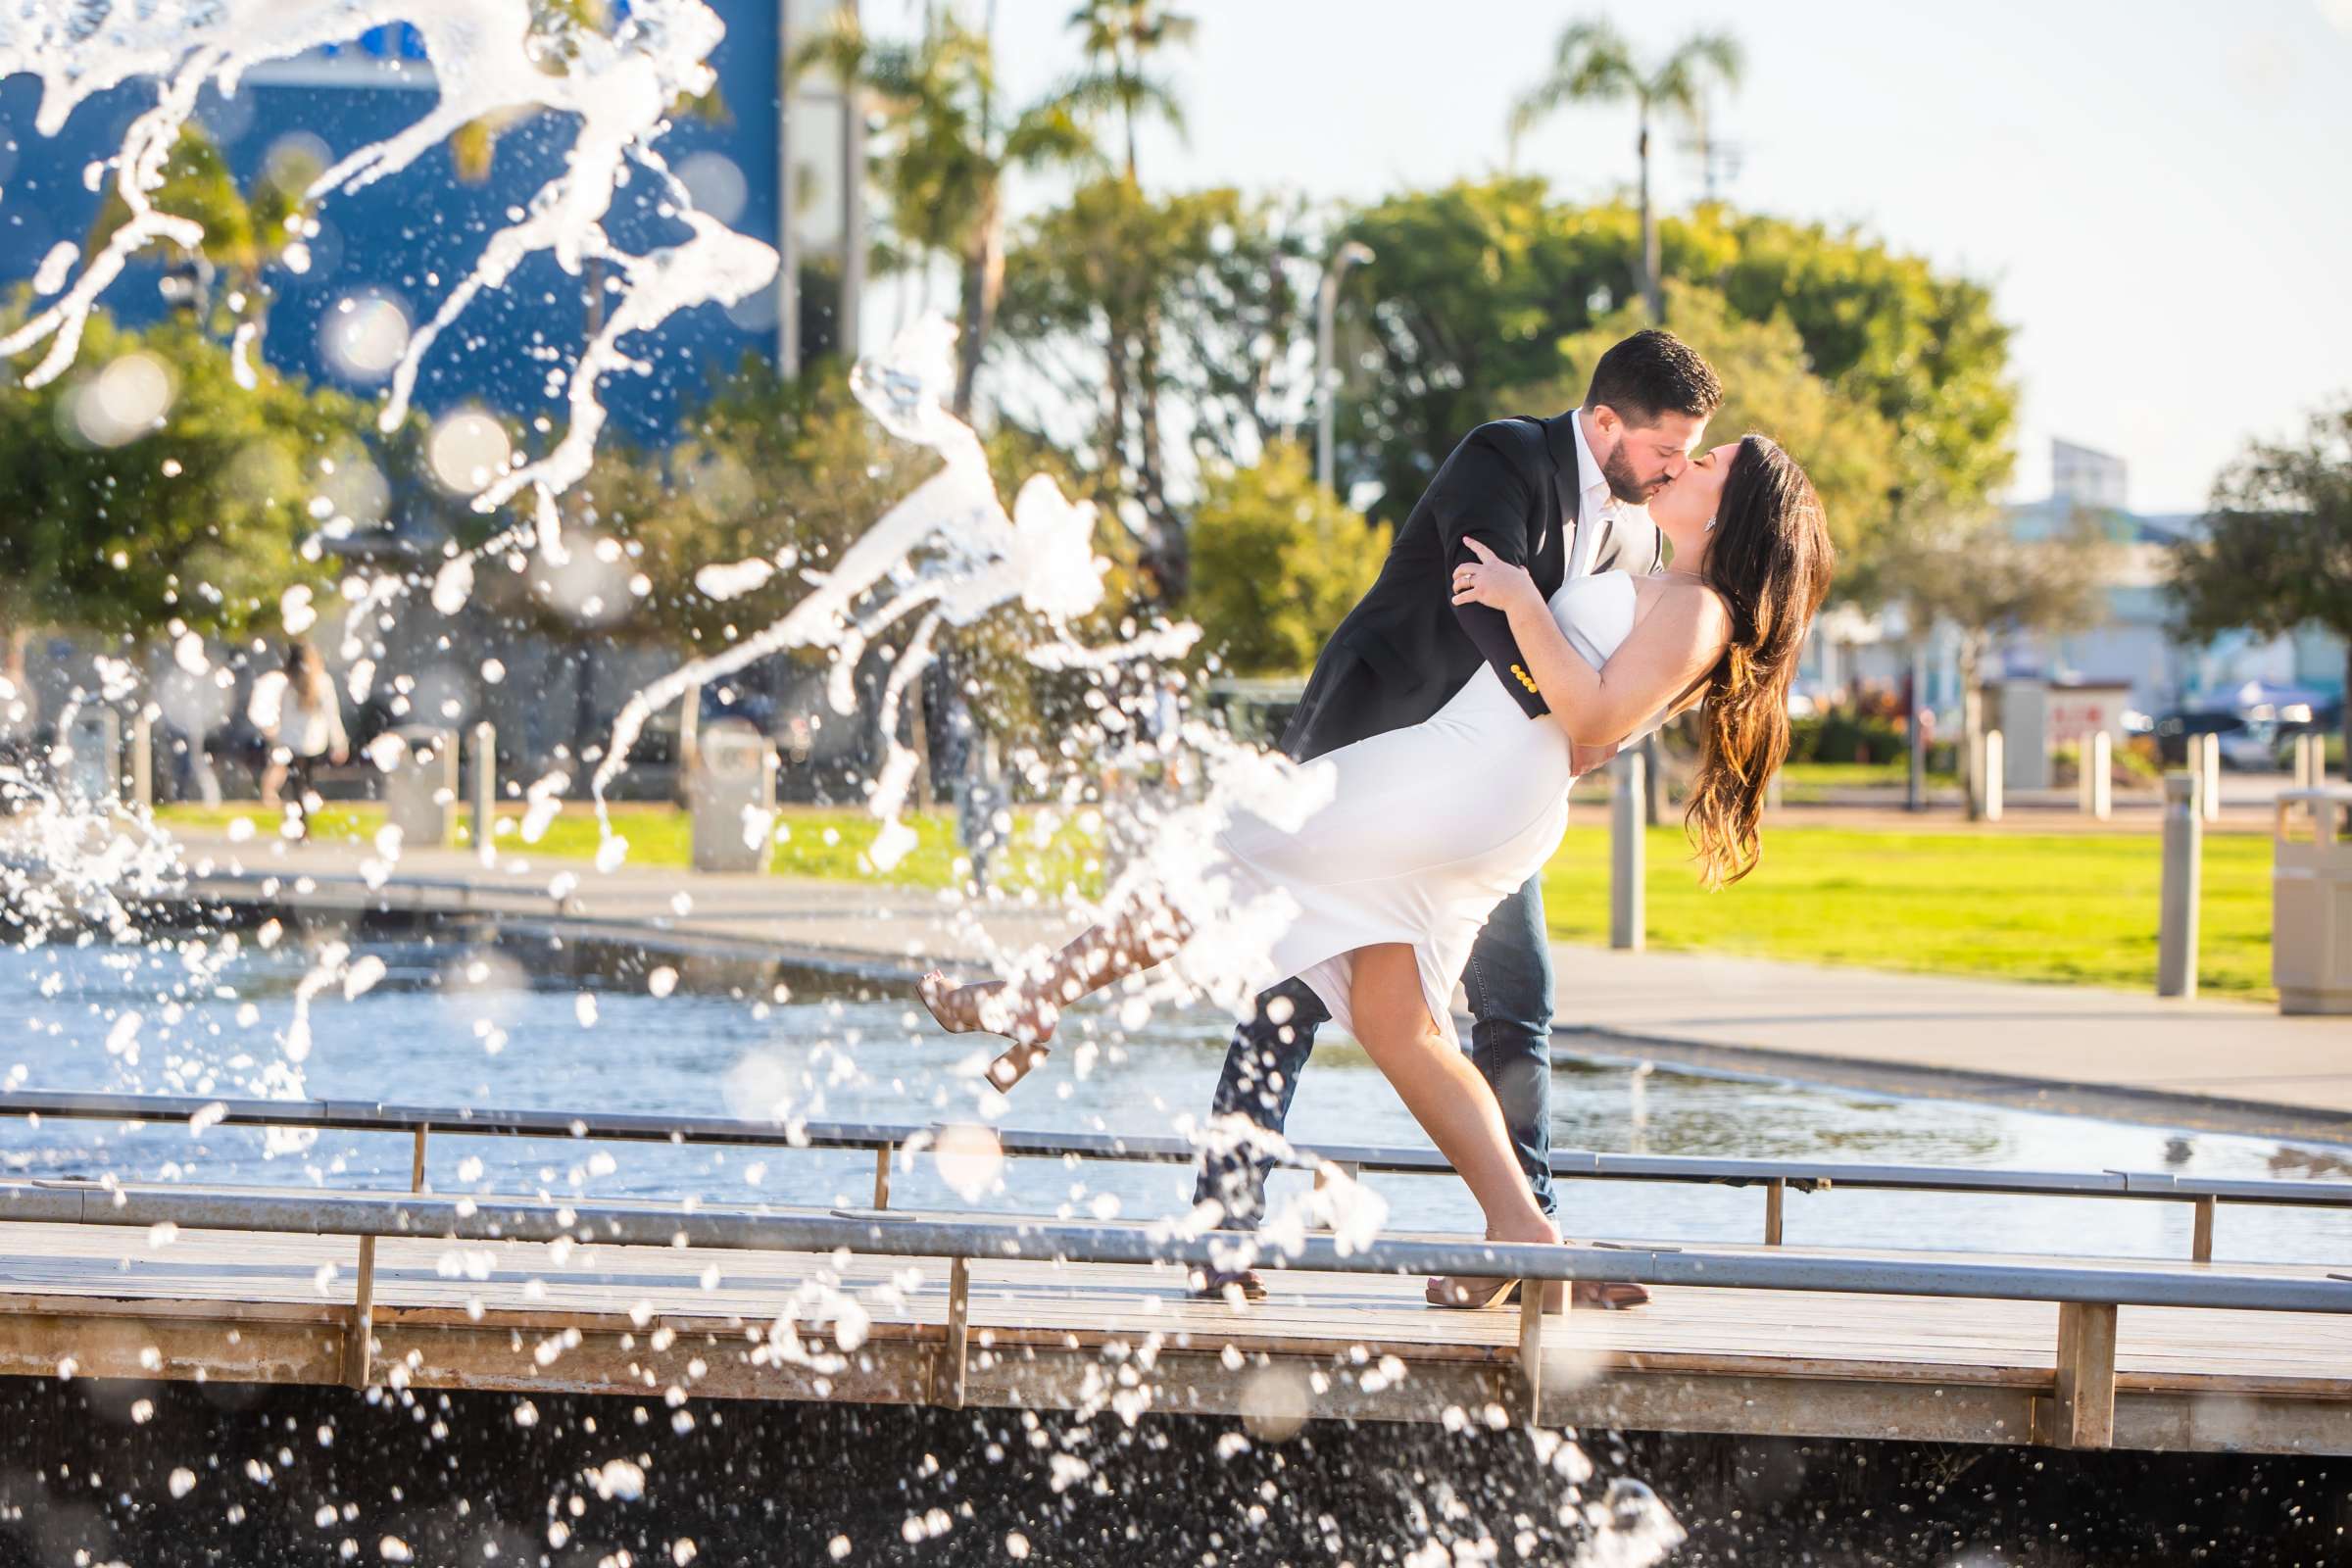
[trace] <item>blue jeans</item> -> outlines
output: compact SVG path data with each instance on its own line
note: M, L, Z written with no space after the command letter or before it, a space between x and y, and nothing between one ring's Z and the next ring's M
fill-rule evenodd
M1547 1215L1555 1211L1550 1170L1550 1027L1555 991L1538 876L1497 906L1474 943L1463 980L1474 1021L1468 1054L1496 1095L1515 1152L1538 1203ZM1309 987L1293 977L1258 995L1254 1016L1236 1029L1214 1096L1214 1114L1240 1113L1269 1132L1281 1133L1318 1027L1331 1017ZM1254 1229L1264 1210L1264 1181L1272 1161L1237 1152L1205 1158L1196 1191L1196 1202L1214 1198L1225 1207L1227 1228ZM1287 1021L1277 1024L1267 1014L1278 998L1288 1001Z

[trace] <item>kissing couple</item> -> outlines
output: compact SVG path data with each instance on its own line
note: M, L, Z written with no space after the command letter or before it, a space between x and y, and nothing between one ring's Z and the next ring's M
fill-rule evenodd
M1601 356L1582 406L1548 418L1507 417L1473 429L1451 453L1396 536L1376 581L1322 650L1280 750L1330 791L1324 804L1290 828L1240 811L1217 837L1208 884L1293 911L1274 939L1253 1016L1236 1031L1214 1105L1279 1134L1319 1025L1332 1020L1357 1040L1480 1203L1490 1241L1558 1244L1549 1157L1552 980L1540 873L1562 840L1573 779L1688 710L1698 710L1702 745L1685 818L1705 887L1721 889L1757 865L1765 789L1788 750L1788 694L1811 624L1830 587L1836 558L1814 489L1798 464L1761 433L1699 450L1723 389L1704 359L1667 331L1643 330ZM937 971L922 979L921 997L944 1029L1004 1034L1014 1042L988 1070L1007 1090L1047 1054L1061 1009L1082 997L1167 959L1224 914L1160 890L1125 899L1110 916L1014 978L957 986ZM1252 1229L1262 1212L1266 1157L1238 1152L1206 1160L1198 1196L1221 1204L1227 1224ZM1486 1307L1511 1300L1515 1280L1432 1280L1433 1305ZM1579 1304L1634 1306L1648 1298L1639 1286L1578 1284ZM1253 1272L1206 1278L1208 1294L1263 1295ZM1466 1051L1449 1004L1460 983L1475 1022Z

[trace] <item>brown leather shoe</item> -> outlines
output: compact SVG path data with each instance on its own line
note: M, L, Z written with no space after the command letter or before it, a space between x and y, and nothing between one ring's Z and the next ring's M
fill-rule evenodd
M1441 1276L1429 1278L1424 1298L1432 1305L1451 1309L1477 1310L1499 1309L1517 1304L1520 1281L1513 1279ZM1575 1308L1620 1310L1646 1305L1652 1298L1642 1286L1626 1282L1575 1281L1569 1298ZM1558 1310L1558 1298L1547 1290L1546 1311Z
M1650 1293L1639 1284L1627 1282L1579 1281L1575 1284L1572 1298L1574 1306L1587 1309L1623 1310L1649 1304L1651 1298Z
M1260 1277L1251 1269L1233 1271L1213 1269L1196 1269L1191 1276L1191 1294L1194 1298L1231 1302L1236 1293L1245 1301L1263 1301L1268 1291Z

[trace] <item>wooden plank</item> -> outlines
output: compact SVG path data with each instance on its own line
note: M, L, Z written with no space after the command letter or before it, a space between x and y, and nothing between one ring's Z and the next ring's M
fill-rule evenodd
M1576 1314L1528 1341L1526 1315L1432 1311L1419 1302L1414 1279L1276 1273L1273 1298L1242 1309L1189 1299L1175 1268L1024 1262L967 1263L961 1288L966 1404L1128 1401L1136 1408L1414 1421L1533 1408L1543 1421L1792 1436L1906 1436L1921 1441L2004 1443L2059 1434L2061 1340L2073 1337L2072 1442L2096 1439L2095 1324L2067 1323L2051 1303L1663 1288L1642 1312ZM370 1304L377 1373L421 1386L592 1390L661 1396L949 1402L956 1280L926 1260L386 1238L378 1243ZM344 1378L353 1307L320 1298L351 1239L19 1225L0 1231L0 1373L53 1377L68 1354L83 1375L336 1383ZM2352 1453L2352 1320L2328 1315L2132 1308L2107 1332L2107 1442L2129 1446ZM857 1296L874 1321L855 1352L832 1348L821 1324L798 1329L811 1358L835 1357L830 1370L770 1354L769 1327L813 1281Z
M2060 1306L2054 1395L2049 1403L2051 1426L2046 1441L2058 1447L2101 1449L2113 1446L2115 1428L2117 1307L2111 1304L2067 1302Z

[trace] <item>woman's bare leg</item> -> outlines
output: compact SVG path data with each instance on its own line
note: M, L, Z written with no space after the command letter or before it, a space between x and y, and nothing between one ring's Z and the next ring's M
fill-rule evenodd
M978 1031L1007 1035L1016 1043L990 1065L988 1076L1000 1091L1008 1089L1043 1059L1063 1007L1089 994L1167 959L1192 933L1184 918L1154 894L1136 902L1111 921L1090 927L1038 968L1013 979L954 986L940 970L927 973L918 984L919 994L936 1020L951 1033Z
M1443 1035L1430 1015L1421 987L1413 948L1402 944L1381 944L1354 951L1351 998L1357 1038L1440 1151L1469 1186L1485 1213L1490 1240L1549 1244L1559 1240L1557 1230L1537 1204L1516 1156L1494 1093L1467 1056Z

